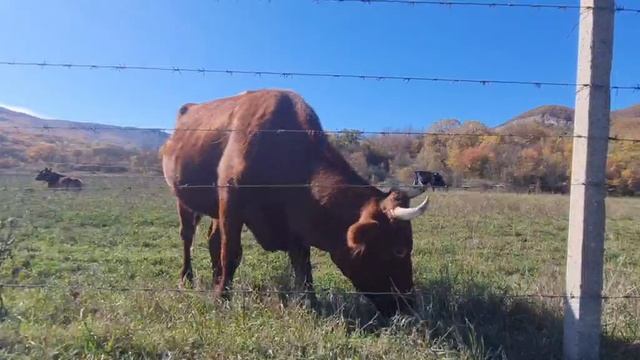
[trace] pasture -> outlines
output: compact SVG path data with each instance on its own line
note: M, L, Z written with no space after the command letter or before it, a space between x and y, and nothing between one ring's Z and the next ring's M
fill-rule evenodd
M430 211L414 223L414 277L420 293L414 316L381 319L363 297L350 294L351 286L323 252L313 251L312 260L320 307L312 311L300 305L296 296L275 292L290 289L291 278L285 253L266 253L244 232L244 256L233 285L238 291L229 302L210 298L206 290L211 288L210 262L205 237L208 220L202 221L194 249L195 291L151 291L177 288L182 256L174 198L161 178L136 177L86 178L86 190L79 193L48 190L28 177L4 176L0 178L0 217L7 232L6 218L15 218L15 243L12 255L0 265L0 283L48 285L44 289L1 288L4 306L0 314L0 358L137 358L160 359L211 358L413 359L417 358L504 359L560 358L562 351L562 298L526 295L563 294L569 197L556 195L526 195L464 192L434 193ZM640 198L608 198L604 292L610 296L640 295ZM604 302L603 358L640 359L640 299L610 299Z

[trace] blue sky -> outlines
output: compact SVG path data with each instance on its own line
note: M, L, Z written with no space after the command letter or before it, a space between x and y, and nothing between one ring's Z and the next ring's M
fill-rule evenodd
M575 82L578 11L417 6L327 2L310 0L186 0L86 0L64 1L4 0L0 2L0 60L172 66L257 70L361 73L466 78ZM180 74L152 72L24 68L0 66L0 104L24 108L52 118L146 127L173 127L177 110L183 103L205 101L234 94L249 89L275 87L292 89L303 95L319 114L325 129L357 128L371 130L408 128L423 129L438 119L480 120L494 126L530 108L545 104L574 105L574 89L568 88L430 83L216 75ZM618 85L640 84L640 14L618 13L612 82ZM612 95L613 107L620 108L640 103L640 92L621 91ZM578 4L578 0L536 0L540 3ZM629 7L639 5L637 0L625 0L617 3Z

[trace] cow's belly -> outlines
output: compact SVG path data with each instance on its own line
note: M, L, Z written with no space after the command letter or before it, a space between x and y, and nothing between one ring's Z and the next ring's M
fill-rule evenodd
M287 251L289 248L289 243L294 240L290 234L288 220L285 216L281 205L276 203L257 203L250 206L245 207L243 213L243 221L247 226L263 249L269 251Z
M218 194L214 189L198 188L183 188L174 190L175 194L181 203L196 213L203 214L214 218L218 218Z
M182 204L195 212L217 218L218 216L218 196L217 189L213 186L216 182L215 170L212 165L211 169L207 169L202 166L181 166L173 156L163 156L163 171L165 180L181 203Z
M270 251L287 251L293 246L312 246L324 251L332 250L329 241L336 236L322 224L318 224L316 217L317 213L313 211L304 190L290 190L281 192L274 192L272 197L264 197L252 196L252 205L244 208L243 220L263 249ZM258 201L263 198L268 201Z

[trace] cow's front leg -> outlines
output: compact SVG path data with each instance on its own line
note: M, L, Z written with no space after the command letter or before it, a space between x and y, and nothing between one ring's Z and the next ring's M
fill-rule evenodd
M181 286L185 286L185 281L192 285L193 285L192 255L192 246L196 228L201 216L194 213L194 212L178 202L178 210L180 221L180 236L183 243L183 264L180 275Z
M242 226L239 193L239 189L230 187L219 189L219 217L216 230L220 230L220 267L221 273L214 287L214 296L229 296L224 292L230 288L234 274L242 258L241 237Z
M291 244L288 251L289 257L294 273L294 289L301 292L305 300L311 307L315 307L317 304L317 299L314 291L312 273L312 269L310 261L310 246L302 244L301 239L294 239L294 244Z

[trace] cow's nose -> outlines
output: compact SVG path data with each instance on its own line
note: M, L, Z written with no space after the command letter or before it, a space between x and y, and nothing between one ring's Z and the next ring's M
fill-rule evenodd
M412 314L415 302L414 296L406 295L376 294L378 295L370 295L369 298L374 304L379 312L386 317L391 317L397 313L401 313L407 315Z

